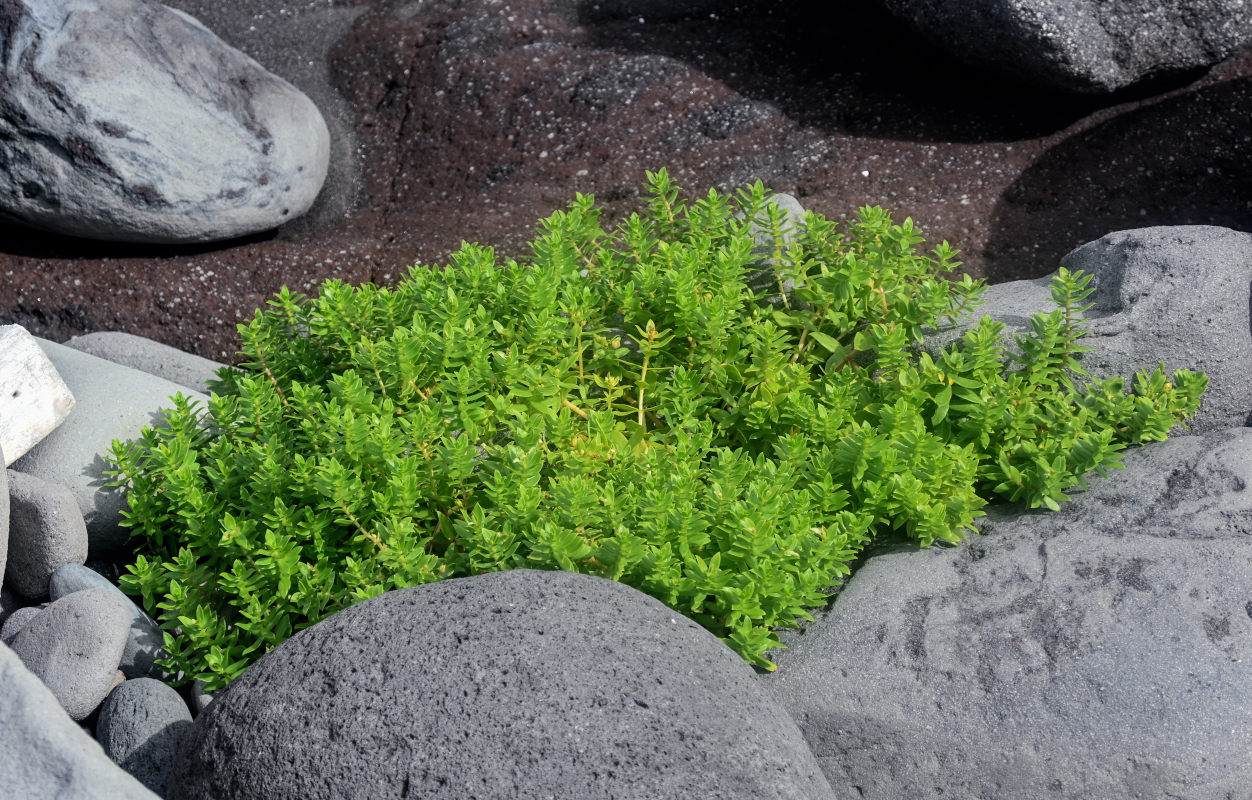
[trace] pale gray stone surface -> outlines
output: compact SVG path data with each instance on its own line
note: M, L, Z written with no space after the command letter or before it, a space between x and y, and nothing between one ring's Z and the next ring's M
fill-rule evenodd
M50 577L57 568L66 564L82 564L86 560L88 548L87 529L75 498L67 487L10 469L7 476L10 508L9 554L4 573L4 585L33 601L48 598Z
M0 644L0 796L17 799L114 800L158 800L158 797L108 759L101 748L86 731L68 717L48 688L28 670L10 647Z
M11 647L24 663L52 692L72 719L79 722L89 716L105 698L112 687L126 640L131 616L114 594L98 589L87 589L55 601L24 625L12 642Z
M112 691L101 707L96 727L96 737L107 756L155 793L164 795L174 756L191 726L191 713L179 693L159 680L140 678L126 681Z
M71 565L63 566L54 572L50 581L50 594L54 601L77 591L94 588L110 592L125 603L131 616L131 623L119 667L128 678L140 678L149 677L164 679L171 677L161 668L155 664L156 659L165 657L163 633L155 621L114 583L85 566Z
M117 550L127 542L129 531L119 526L124 500L120 493L106 487L104 455L108 454L114 438L127 441L138 437L145 426L160 423L162 410L172 407L171 396L179 392L205 406L207 396L141 371L132 369L40 338L39 342L78 400L76 413L13 465L17 470L70 487L86 520L92 556Z
M118 331L100 331L73 337L64 343L67 347L162 378L191 390L208 394L207 382L214 379L222 364L140 336Z
M1123 377L1129 391L1137 370L1151 371L1164 362L1167 376L1181 368L1206 372L1211 379L1200 409L1189 425L1198 434L1252 423L1252 234L1211 226L1167 226L1116 232L1076 249L1062 259L1062 266L1091 274L1094 291L1087 301L1095 303L1080 324L1091 332L1078 343L1093 350L1079 355L1079 362L1094 378ZM1030 332L1030 316L1036 312L1050 312L1058 307L1050 298L1051 275L1032 280L1017 281L989 286L983 296L987 303L974 311L977 316L986 314L1006 324L1003 336L1007 352L1021 354L1012 337ZM976 318L927 336L923 348L933 354L957 340L977 322ZM1189 433L1176 425L1172 435Z
M1002 0L885 0L886 7L936 44L961 59L1050 88L1083 93L1106 93L1159 73L1206 67L1221 61L1252 40L1252 16L1243 0Z
M56 232L109 240L169 243L214 241L266 230L299 216L313 204L327 172L330 136L320 112L305 95L224 42L192 17L148 0L0 0L6 27L6 53L0 121L0 207L15 219Z
M1114 798L1215 800L1245 796L1252 781L1252 723L1252 491L1252 429L1240 428L1152 444L1125 453L1126 467L1092 483L1057 513L996 511L979 524L983 532L954 547L889 547L870 557L802 635L784 634L776 673L760 678L799 723L838 795L878 800L919 797L975 797L1044 800Z
M0 446L0 591L8 591L3 588L3 577L6 569L8 549L9 515L10 505L7 477L6 463L3 448ZM2 622L9 605L9 601L2 601L0 605L0 622Z
M0 628L0 641L6 644L11 644L16 635L36 616L42 611L42 606L26 606L17 609L7 616Z
M74 398L32 335L23 326L15 325L0 325L0 470L19 458L65 419L74 408Z
M353 606L294 636L252 665L199 716L175 766L169 789L170 798L372 798L406 796L427 798L637 798L651 800L708 797L830 799L832 795L792 720L768 699L750 667L707 631L651 598L620 583L571 573L513 570L394 591Z

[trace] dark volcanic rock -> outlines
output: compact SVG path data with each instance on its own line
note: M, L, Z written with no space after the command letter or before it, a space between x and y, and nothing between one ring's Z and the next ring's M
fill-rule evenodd
M831 798L830 791L791 719L768 699L750 667L705 630L655 600L620 583L568 573L516 570L398 590L355 605L301 632L252 665L199 716L171 777L170 798L401 798L634 798L687 800L694 797Z
M994 0L884 0L887 7L926 36L963 59L1059 89L1081 92L1111 92L1158 73L1210 67L1252 41L1252 15L1242 0Z
M193 18L149 0L93 0L73 3L1 0L0 13L6 49L0 85L0 208L19 221L60 233L117 241L174 243L219 240L267 230L304 213L314 201L327 171L329 139L323 118L307 97L222 41Z
M871 556L802 636L785 635L776 673L762 678L798 721L836 792L872 800L936 797L1078 800L1082 798L1246 798L1252 775L1246 755L1252 750L1252 522L1252 430L1240 428L1149 445L1125 454L1126 467L1109 480L1095 479L1058 513L992 511L977 534L956 547L906 548Z

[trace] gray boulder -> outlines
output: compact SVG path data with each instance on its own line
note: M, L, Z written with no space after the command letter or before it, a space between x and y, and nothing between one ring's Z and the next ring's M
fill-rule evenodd
M1138 370L1151 371L1164 362L1167 375L1180 368L1207 372L1210 381L1199 411L1188 424L1194 434L1252 424L1252 234L1211 226L1167 226L1116 232L1074 250L1062 259L1062 266L1094 275L1089 287L1096 290L1085 302L1094 303L1081 324L1091 332L1078 343L1092 349L1078 359L1093 378L1124 377L1128 391ZM1030 332L1030 314L1057 309L1050 296L1051 276L990 286L983 295L986 305L975 310L1005 323L1004 341L1008 352L1020 354L1012 336ZM947 327L926 337L923 348L932 354L957 341L977 320ZM1172 434L1188 433L1178 425Z
M64 343L67 347L162 378L187 389L208 394L207 384L225 365L140 336L117 331L100 331L73 337Z
M0 587L2 587L7 562L10 502L4 453L0 448ZM0 601L0 621L2 621L7 609L7 603Z
M777 672L761 679L798 722L836 792L876 800L910 797L988 797L1024 800L1131 797L1146 800L1244 798L1251 783L1252 605L1252 429L1242 428L1156 443L1125 453L1126 468L1093 483L1057 513L993 511L980 525L982 531L955 547L901 548L872 555L802 635L786 634Z
M1154 75L1210 66L1226 58L1252 40L1252 17L1243 0L999 0L884 0L887 8L926 37L958 58L1050 88L1082 93L1107 93Z
M0 645L0 742L0 795L13 798L72 798L76 800L158 800L157 796L113 763L89 734L68 717L48 688L22 664L21 660L6 646Z
M53 693L72 719L80 722L98 708L113 686L130 623L130 613L114 594L97 588L74 593L52 603L22 627L10 646L28 667Z
M16 635L36 616L43 610L43 606L26 606L15 610L7 616L0 628L0 642L11 644Z
M16 219L54 232L108 240L167 243L212 241L263 231L299 216L313 204L328 170L329 134L319 111L302 93L220 39L192 17L149 0L0 0L0 17L5 18L6 55L0 100L0 208Z
M209 397L158 377L105 360L40 338L40 344L77 399L76 410L65 422L41 441L13 465L15 469L69 487L74 495L85 520L89 537L89 555L96 557L119 551L126 543L130 533L119 525L125 501L121 493L106 486L104 455L108 454L115 438L125 441L137 438L145 426L160 423L161 410L172 407L171 396L179 392L203 406Z
M106 755L127 772L157 794L164 795L173 759L183 739L191 727L191 715L187 705L177 691L157 680L142 678L126 681L111 692L101 707L96 727L96 737Z
M8 469L10 512L9 540L12 551L5 567L4 584L27 598L38 600L48 597L50 577L55 570L65 564L82 564L86 561L88 546L87 529L74 495L67 487Z
M248 668L197 718L169 783L170 798L429 798L690 798L694 797L829 798L833 796L791 719L767 698L752 669L708 632L655 600L620 583L570 573L515 570L397 590L353 606L297 634Z
M152 618L109 580L85 566L69 564L55 570L50 581L50 595L54 601L78 591L92 588L110 592L126 604L131 617L130 628L118 667L127 678L140 678L151 677L163 680L172 677L155 664L156 659L168 656L163 647L164 637L160 628Z

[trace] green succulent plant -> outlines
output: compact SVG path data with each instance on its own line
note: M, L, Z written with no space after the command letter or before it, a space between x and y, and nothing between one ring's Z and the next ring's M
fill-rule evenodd
M999 323L987 318L937 358L917 351L925 329L963 316L979 302L982 281L944 279L959 263L946 241L927 254L910 219L898 225L880 208L864 208L844 230L811 211L795 226L761 184L686 201L664 171L649 173L646 208L607 231L590 195L543 221L526 260L499 259L490 248L466 243L443 269L414 268L394 289L326 282L314 298L282 291L241 330L243 371L222 371L206 409L179 397L161 425L111 449L115 485L125 489L138 556L122 581L166 631L167 667L218 689L291 634L359 601L399 587L519 567L574 571L626 582L696 620L750 662L768 669L777 629L795 626L826 599L872 536L893 528L926 544L958 541L992 499L1055 508L1089 472L1117 467L1124 446L1159 439L1197 409L1208 378L1188 371L1140 373L1129 395L1118 378L1075 386L1089 276L1060 269L1052 284L1057 310L1038 314L1015 362L1005 363Z

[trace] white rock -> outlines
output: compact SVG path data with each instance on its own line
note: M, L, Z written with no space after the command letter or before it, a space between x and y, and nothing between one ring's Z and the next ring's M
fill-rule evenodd
M3 453L0 469L13 463L65 420L75 405L74 397L32 335L19 325L0 326L0 449Z

